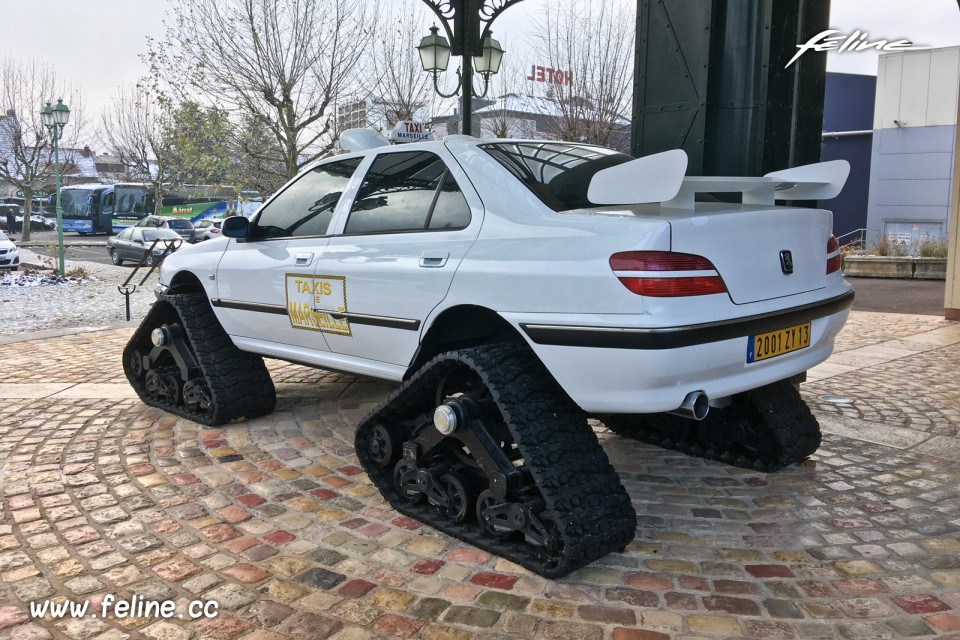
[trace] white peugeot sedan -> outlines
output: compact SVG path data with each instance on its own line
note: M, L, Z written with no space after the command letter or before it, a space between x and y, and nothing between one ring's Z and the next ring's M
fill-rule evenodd
M631 541L636 521L630 501L585 419L595 415L617 432L698 455L769 471L803 460L820 446L820 428L796 389L806 370L828 358L853 300L852 289L842 278L830 211L777 203L836 197L850 169L843 160L800 167L756 177L686 177L686 155L678 150L638 159L606 148L565 142L449 137L444 141L392 146L372 131L352 130L340 137L346 154L318 161L272 196L253 219L227 218L221 229L228 241L195 245L170 256L161 267L159 299L123 353L126 375L144 402L208 425L272 412L276 396L261 356L395 381L401 385L358 425L356 454L373 481L394 508L547 576L560 576ZM740 192L742 202L697 202L700 193Z

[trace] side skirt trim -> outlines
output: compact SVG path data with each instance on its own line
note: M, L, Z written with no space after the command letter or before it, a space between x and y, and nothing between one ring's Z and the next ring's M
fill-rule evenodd
M337 320L347 320L352 323L414 331L419 330L421 324L420 320L361 314L349 312L336 312L320 309L313 309L317 313L325 313ZM215 307L226 308L281 315L288 315L287 307L279 305L235 301L219 299L214 299L211 304Z

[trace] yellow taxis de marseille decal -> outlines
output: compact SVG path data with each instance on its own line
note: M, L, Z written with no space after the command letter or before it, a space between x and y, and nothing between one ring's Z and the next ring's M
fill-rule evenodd
M345 278L341 276L319 275L287 273L286 278L286 304L288 314L292 328L349 336L353 335L347 319L334 319L329 312L340 313L347 311Z

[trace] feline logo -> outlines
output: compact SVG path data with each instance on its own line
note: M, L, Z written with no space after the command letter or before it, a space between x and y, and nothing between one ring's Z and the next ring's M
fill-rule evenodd
M849 35L843 35L839 30L826 30L809 39L806 43L795 45L799 50L790 60L784 68L788 68L805 53L810 49L818 52L833 51L839 53L858 52L870 49L875 49L879 51L896 51L921 50L929 47L915 46L910 40L898 40L894 41L882 40L870 42L868 33L857 30Z

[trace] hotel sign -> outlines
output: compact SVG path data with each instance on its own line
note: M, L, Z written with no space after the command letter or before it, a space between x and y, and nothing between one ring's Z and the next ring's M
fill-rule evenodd
M531 66L531 73L525 78L528 80L552 84L572 86L573 76L572 72L536 65Z

